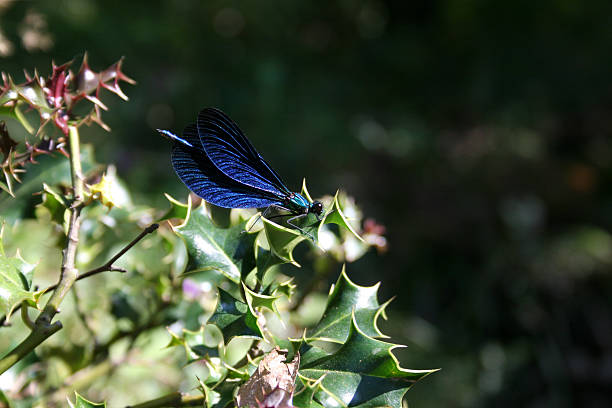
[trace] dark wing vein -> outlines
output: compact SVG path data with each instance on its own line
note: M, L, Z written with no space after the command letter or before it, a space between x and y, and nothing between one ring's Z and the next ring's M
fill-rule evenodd
M177 141L173 141L172 158L172 163L176 173L186 186L196 194L205 200L220 207L231 208L253 208L266 207L273 204L277 204L281 201L273 194L237 182L220 171L208 158L205 153L197 133L196 125L188 125L184 131L182 137L194 147L188 146Z
M203 148L213 164L228 177L242 184L269 192L278 196L283 197L290 193L280 177L258 153L236 124L229 117L219 110L212 108L206 108L198 114L197 128Z

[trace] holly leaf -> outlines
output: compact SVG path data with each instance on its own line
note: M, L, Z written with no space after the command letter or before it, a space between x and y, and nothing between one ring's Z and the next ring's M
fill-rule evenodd
M351 224L348 218L343 211L339 202L339 192L337 192L334 197L331 207L327 211L325 215L323 223L326 224L334 223L346 229L359 240L363 242L363 240Z
M301 349L302 363L299 370L300 377L308 384L318 383L312 394L311 399L300 397L300 407L327 406L374 407L401 407L404 394L416 382L436 370L412 370L401 368L391 350L401 346L389 343L367 336L358 326L355 316L352 316L348 339L336 352L331 353L306 343Z
M281 282L277 280L273 281L261 292L266 295L271 295L277 297L285 296L289 300L291 299L296 290L297 285L293 283L293 277L285 281Z
M244 337L258 339L263 338L263 334L257 322L257 318L252 309L247 303L237 299L219 287L219 296L216 310L210 318L208 322L217 326L222 332L226 345L234 337Z
M68 401L69 404L71 408L87 408L106 407L106 403L105 402L99 403L95 403L88 400L84 398L76 392L75 391L76 400L74 404L69 400Z
M307 338L311 340L316 339L339 343L344 343L349 335L353 314L359 328L369 337L387 338L377 327L377 320L382 315L386 320L385 308L389 302L380 305L377 299L377 293L380 283L373 286L367 287L357 285L349 279L343 267L340 277L330 291L326 307L322 317L318 324L307 332Z
M234 392L238 382L226 379L211 387L202 381L200 379L198 388L202 393L205 399L205 408L226 408L234 399Z
M101 179L98 183L89 186L89 190L93 198L98 200L110 210L115 206L121 208L121 207L128 208L132 206L132 204L129 192L125 185L117 176L115 167L111 165L103 175Z
M288 262L279 257L271 250L268 242L264 234L258 234L255 244L256 252L255 251L256 263L256 277L259 283L263 283L265 276L269 269L277 265L283 264Z
M320 384L322 378L316 381L311 381L298 375L300 381L295 385L298 390L294 395L293 402L294 407L314 408L325 408L314 400L315 393L321 391ZM335 403L334 406L338 406Z
M275 302L282 296L278 295L268 295L255 292L249 289L247 285L243 281L242 284L245 293L248 305L254 310L259 307L265 308L278 314Z
M180 346L184 347L188 363L200 360L203 358L219 357L219 348L223 343L222 335L217 326L209 324L201 326L199 330L194 331L183 329L180 335L175 333L169 329L167 329L172 338L166 347Z
M165 192L165 197L167 198L171 205L170 209L161 217L156 221L159 222L165 220L176 218L177 219L186 219L188 212L188 210L191 206L191 197L189 194L187 203L185 205L171 196Z
M59 225L64 227L64 232L67 233L67 209L69 205L63 195L45 183L43 183L42 201L38 206L47 210L50 216L51 220Z
M285 263L291 263L296 266L300 266L293 257L293 250L298 244L306 239L299 231L285 227L263 217L261 219L263 223L265 233L270 250Z
M217 227L208 215L204 204L194 209L188 208L187 216L184 223L173 229L184 241L187 249L188 257L186 272L193 274L198 273L194 279L201 279L218 282L226 278L238 284L242 276L246 276L255 266L255 258L253 246L257 234L244 233L246 221L241 221L227 229Z
M206 201L204 204L214 224L221 228L228 228L231 224L231 209L217 206Z
M23 259L18 251L14 257L10 257L5 254L2 242L1 233L0 236L0 309L5 315L8 321L12 312L17 305L24 301L27 301L35 306L41 292L36 292L32 290L32 280L34 269L37 264L30 264Z

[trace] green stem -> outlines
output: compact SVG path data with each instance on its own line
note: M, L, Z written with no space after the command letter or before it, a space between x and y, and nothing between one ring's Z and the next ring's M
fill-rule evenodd
M0 374L6 371L16 363L22 359L32 351L40 344L49 337L62 328L62 325L60 321L44 326L37 326L23 341L0 360Z
M35 134L35 130L34 129L29 122L25 117L21 111L20 107L19 109L19 104L15 104L14 110L14 114L16 118L26 130L29 134Z
M80 155L80 143L79 139L78 128L74 126L69 126L69 132L70 164L72 184L74 194L74 199L69 209L69 226L66 247L63 252L63 258L59 283L47 303L43 311L36 320L35 324L42 323L50 323L55 315L58 313L60 304L78 277L78 271L75 266L81 220L80 215L82 204L84 185L81 166Z
M79 275L76 280L78 281L85 278L96 275L103 272L109 271L122 272L126 272L124 269L116 267L113 264L130 249L147 235L155 231L159 226L159 224L152 224L146 228L133 240L102 266L93 269ZM59 282L46 288L43 292L45 293L49 293L54 290L59 286ZM0 326L4 325L6 320L6 316L2 316L0 319ZM21 304L14 309L15 312L21 308Z
M185 395L179 392L175 392L161 397L138 404L126 407L127 408L150 408L173 407L198 406L202 406L205 401L205 395L192 396L190 395Z
M21 305L21 316L23 321L26 326L32 330L33 328L34 330L34 323L32 322L28 313L28 306L26 301L23 301Z
M69 210L69 226L66 246L64 250L59 283L40 314L34 323L34 327L28 337L0 360L0 375L28 354L49 337L62 328L60 321L52 323L54 317L59 311L59 307L64 298L78 277L78 271L75 266L81 220L80 216L84 189L84 185L80 157L80 145L78 128L74 126L69 126L69 134L70 164L72 184L74 195L74 200Z

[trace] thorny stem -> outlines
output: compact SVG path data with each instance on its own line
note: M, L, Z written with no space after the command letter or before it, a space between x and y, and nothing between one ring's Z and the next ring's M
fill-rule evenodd
M78 271L75 267L75 261L78 244L81 219L80 214L82 206L84 187L80 157L80 144L78 128L74 126L69 126L69 139L71 180L74 193L74 200L69 209L69 226L66 246L63 252L63 256L60 279L56 288L42 311L34 323L34 327L29 335L23 341L0 360L0 375L28 354L49 337L61 329L63 325L59 321L52 323L54 317L59 311L59 307L64 298L78 277Z
M72 185L74 193L73 201L69 209L69 224L67 240L67 245L63 252L63 256L60 279L55 290L49 299L43 311L36 320L35 325L41 325L50 324L54 316L58 313L60 304L78 277L78 271L75 266L76 255L79 239L80 224L81 222L80 214L82 205L84 185L80 157L80 144L78 130L75 126L69 126L69 134L70 164Z
M52 323L54 317L59 311L59 307L64 298L78 277L78 271L75 266L75 262L78 244L81 219L80 216L84 190L80 153L80 142L78 128L72 125L69 129L70 169L74 198L69 210L69 226L66 246L63 252L63 256L60 279L56 288L42 311L39 315L30 334L23 341L0 360L0 375L28 354L49 337L62 328L61 322L57 321Z

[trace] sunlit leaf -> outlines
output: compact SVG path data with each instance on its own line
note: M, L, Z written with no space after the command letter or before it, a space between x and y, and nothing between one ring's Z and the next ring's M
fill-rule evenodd
M76 400L74 404L69 400L68 401L69 405L73 408L89 408L106 407L106 403L105 402L101 403L95 403L88 400L84 398L76 392L75 391Z
M242 283L244 291L247 298L247 302L251 308L255 309L259 307L262 307L274 312L278 312L276 308L275 303L281 296L267 295L261 294L254 292L248 288L244 282Z
M385 317L384 310L387 304L380 305L377 298L378 284L370 287L358 286L348 278L344 267L342 273L330 292L325 310L321 319L318 324L307 332L307 339L323 339L334 342L343 343L349 335L353 313L360 329L367 335L373 337L388 337L381 333L377 326L379 315Z
M437 370L412 370L401 368L391 350L400 346L369 337L359 329L355 317L351 321L349 335L345 342L337 351L330 353L313 346L303 346L302 361L299 372L300 376L314 383L319 380L318 388L313 392L313 401L325 407L336 406L367 407L401 407L403 395L415 382ZM301 400L301 407L311 407L306 397L305 401Z
M115 166L109 166L106 172L102 176L101 180L97 183L89 186L89 190L92 195L92 198L99 200L103 205L110 209L113 207L120 207L129 208L132 204L128 190L121 180L117 176Z
M186 204L182 203L171 196L165 192L164 196L169 200L171 206L169 210L161 217L156 221L159 222L164 220L173 219L186 219L188 212L188 210L191 206L191 196L188 196L188 200Z
M222 334L216 326L211 324L201 325L198 331L191 331L184 328L180 334L174 333L171 329L167 329L171 336L171 340L166 347L180 346L184 347L188 363L199 360L203 358L219 357L219 348L223 343L223 339Z
M283 295L290 300L295 292L297 285L293 283L293 278L282 282L275 280L266 287L263 292L265 294L269 294L273 296L279 296Z
M257 237L255 244L256 251L255 255L256 259L256 277L259 283L263 283L267 272L273 267L287 262L276 255L271 249L265 235L260 233Z
M344 213L339 202L339 193L337 192L333 200L331 207L327 209L324 221L325 224L333 223L339 225L347 230L357 238L362 241L362 239L351 224L349 220Z
M234 337L238 336L242 337L257 338L263 338L263 334L258 324L257 319L253 311L246 302L237 299L227 292L219 288L219 297L217 307L214 313L211 317L208 322L214 324L221 329L226 344Z
M22 302L27 301L35 305L40 292L36 292L32 290L32 278L34 269L36 265L26 262L18 253L12 257L7 256L2 245L2 238L0 233L0 310L8 319L14 308Z
M45 209L49 214L52 221L59 225L64 227L64 231L67 232L67 223L66 223L68 203L64 196L60 192L44 183L43 184L42 202L38 205Z
M273 253L283 261L299 266L299 264L293 259L293 250L298 244L307 238L298 231L284 227L267 219L262 217L262 221L264 225L264 229L269 246Z
M255 266L255 258L253 245L257 234L244 233L244 227L247 221L242 221L226 229L219 228L212 221L208 215L205 207L202 205L197 208L189 210L184 223L174 228L176 232L185 242L189 258L186 270L187 273L203 272L206 279L216 281L224 277L238 284L242 276L246 276Z

